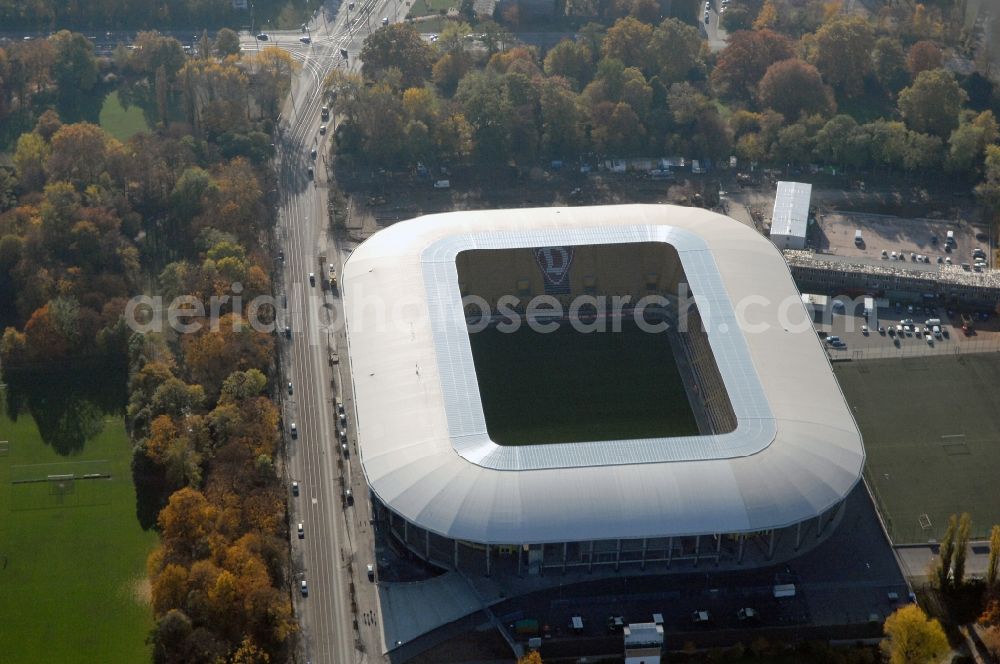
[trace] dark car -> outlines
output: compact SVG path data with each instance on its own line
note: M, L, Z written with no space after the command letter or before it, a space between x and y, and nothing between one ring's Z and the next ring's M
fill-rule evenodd
M268 41L270 36L265 33L261 33L256 36L257 40L262 41Z

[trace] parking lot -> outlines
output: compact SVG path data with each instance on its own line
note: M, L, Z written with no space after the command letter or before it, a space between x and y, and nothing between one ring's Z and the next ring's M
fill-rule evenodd
M827 341L824 345L832 360L852 360L1000 351L1000 322L995 314L986 311L962 312L944 307L924 306L892 302L889 307L878 308L874 319L864 316L863 305L844 298L845 305L833 304L829 322L813 324L821 337L828 340L832 337L839 338L843 345ZM969 315L974 321L973 332L967 336L962 327L962 313ZM925 325L929 319L940 319L940 339Z
M944 264L950 259L954 265L973 264L972 253L977 247L983 250L986 260L990 260L989 238L983 231L964 220L943 220L908 218L869 214L836 212L818 215L810 236L811 245L817 252L852 257L891 262L893 253L904 262L931 265ZM954 243L947 243L948 231L953 234ZM861 231L861 242L855 242L856 231ZM927 257L923 261L917 257Z

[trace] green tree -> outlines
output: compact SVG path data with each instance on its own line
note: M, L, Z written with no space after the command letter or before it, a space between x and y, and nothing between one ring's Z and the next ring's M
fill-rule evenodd
M894 94L904 86L908 80L905 55L900 41L893 37L881 37L875 43L872 53L872 72L880 84L887 92Z
M573 84L576 89L580 89L593 76L593 67L592 54L586 44L568 39L564 39L551 49L544 59L544 70L547 76L562 76Z
M939 546L938 587L943 590L949 586L951 569L955 550L955 541L958 525L957 515L950 516L947 528Z
M905 169L911 171L926 171L940 165L943 156L942 152L943 146L942 140L937 136L914 131L908 131L903 163Z
M63 30L51 37L54 48L54 59L52 67L52 75L57 85L61 107L74 114L78 111L81 93L89 92L97 82L98 68L93 45L84 35Z
M241 50L239 35L234 31L228 28L223 28L217 33L214 45L214 50L217 55L221 57L234 56L240 56Z
M758 85L757 94L761 104L782 114L788 122L794 122L802 113L826 115L835 109L832 92L823 82L821 76L815 67L798 59L788 59L774 64L769 67Z
M577 97L562 78L550 78L543 82L540 102L542 126L542 149L548 157L553 158L579 154L582 147L582 138L581 134L582 114Z
M984 161L984 180L974 188L978 201L993 215L995 221L997 215L1000 211L1000 145L988 145L986 149L986 155Z
M900 91L898 102L899 109L908 127L916 131L930 133L942 137L948 136L959 124L959 112L967 97L965 91L960 87L951 73L943 69L921 71L911 86Z
M830 119L816 135L815 152L817 157L829 163L845 166L858 166L867 161L867 152L866 148L868 137L851 116L841 114Z
M18 139L13 161L21 188L26 191L39 191L45 182L45 171L50 152L49 146L37 133L23 133Z
M915 604L908 604L897 610L886 619L883 628L886 638L879 644L890 664L930 664L939 660L949 649L947 638L939 622L935 619L929 619L922 609Z
M502 163L508 153L512 110L510 102L506 95L502 77L494 72L473 72L462 79L455 96L461 107L463 116L473 128L478 154L482 160L492 163Z
M363 63L362 72L366 79L374 80L392 68L398 69L401 74L401 87L420 87L429 77L433 60L433 49L420 36L416 29L411 24L397 23L379 28L365 40L360 56Z
M954 588L958 589L962 587L964 583L965 566L967 555L967 551L971 534L971 515L968 513L963 513L960 518L956 539L954 555L952 580Z
M649 41L648 53L649 63L640 63L634 66L644 69L649 76L658 76L665 86L676 81L688 80L703 73L704 65L701 55L702 42L698 30L692 26L686 24L675 18L667 18L654 30Z
M815 33L815 59L814 63L826 82L849 98L862 93L864 77L872 67L871 55L875 40L873 29L866 20L855 15L840 15L826 23Z

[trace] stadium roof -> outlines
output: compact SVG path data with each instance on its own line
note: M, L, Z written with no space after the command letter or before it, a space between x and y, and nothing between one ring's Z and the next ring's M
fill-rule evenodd
M807 232L808 216L811 197L811 184L794 182L778 181L771 223L771 234L804 238Z
M779 251L761 235L731 219L700 209L658 205L631 205L460 212L429 216L393 225L360 245L346 263L343 281L360 457L370 488L385 505L411 522L443 536L470 541L509 544L747 532L786 526L818 515L843 500L859 479L864 458L861 438ZM489 440L462 309L455 257L462 250L636 242L663 241L676 247L702 317L738 422L735 432L723 435L506 447Z

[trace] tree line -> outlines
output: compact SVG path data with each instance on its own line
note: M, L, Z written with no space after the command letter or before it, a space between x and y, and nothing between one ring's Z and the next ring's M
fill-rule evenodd
M944 67L946 54L957 49L942 11L919 8L892 20L868 20L829 9L836 3L796 3L815 9L816 21L809 32L791 35L787 15L775 10L789 3L768 1L750 15L750 2L740 10L751 19L746 28L730 34L725 49L710 54L695 27L675 17L663 19L640 3L614 3L611 10L626 14L607 26L591 22L544 53L533 47L509 46L503 34L451 20L433 45L423 40L411 25L383 26L364 43L362 77L336 72L327 81L327 94L341 120L336 131L338 156L342 163L402 169L421 163L533 164L550 160L592 160L604 157L657 156L721 159L734 155L746 162L796 167L818 162L836 167L917 173L944 172L974 183L990 171L986 156L999 138L992 82L977 73L959 76ZM486 53L469 45L474 40L486 46Z
M133 474L138 496L137 515L144 527L156 527L161 541L147 562L155 627L149 638L156 662L262 662L287 659L297 630L289 594L286 492L275 466L281 431L279 410L270 396L276 390L274 336L251 329L244 311L224 301L215 324L203 317L201 331L185 335L169 329L138 333L126 324L127 303L136 294L188 297L210 311L209 298L237 293L247 299L271 292L271 216L267 193L273 186L269 138L278 102L288 88L292 65L282 53L264 53L250 61L216 41L189 58L174 39L144 32L137 48L97 63L97 70L114 74L121 94L147 95L156 128L120 142L90 122L63 122L59 97L91 79L90 51L83 47L72 58L74 75L60 74L57 55L36 68L15 67L22 75L0 79L7 111L34 122L13 141L12 169L0 169L0 302L4 303L0 355L5 381L23 374L42 381L47 371L92 360L127 365L127 403L121 405L133 444ZM0 63L23 62L26 53L60 52L63 41L80 41L72 32L3 49Z

